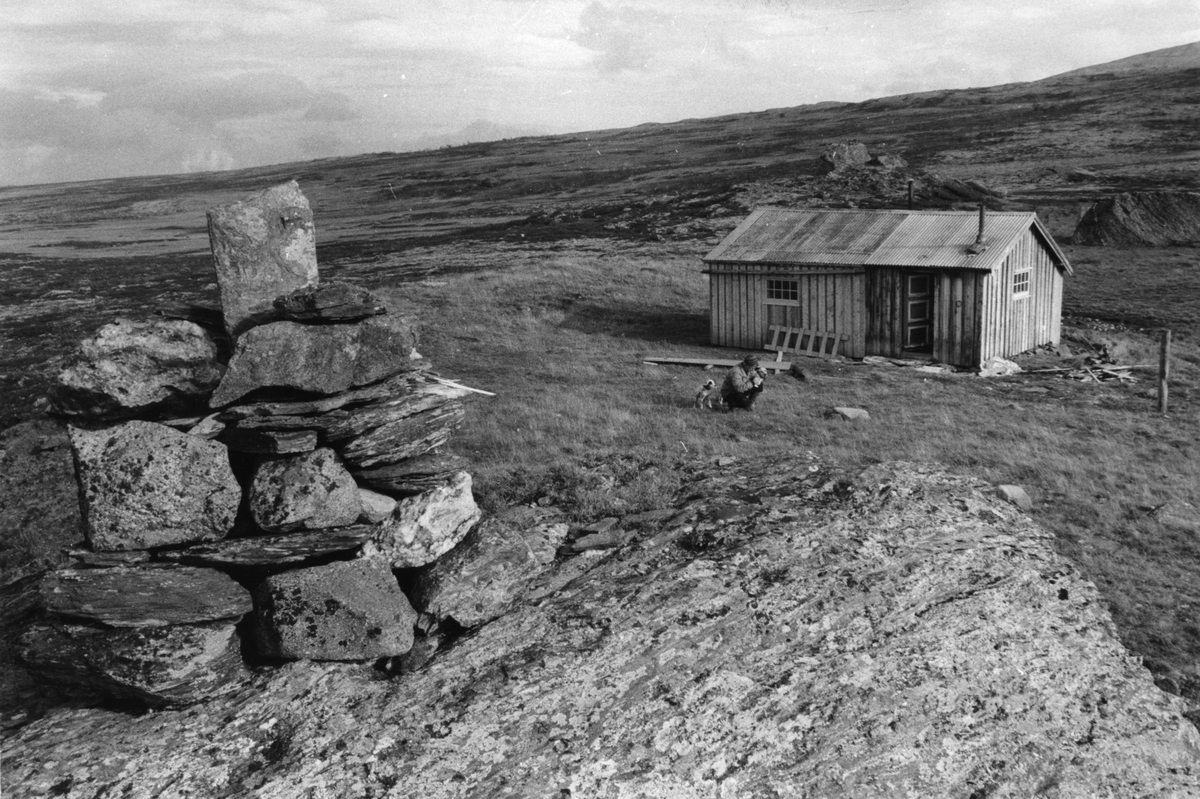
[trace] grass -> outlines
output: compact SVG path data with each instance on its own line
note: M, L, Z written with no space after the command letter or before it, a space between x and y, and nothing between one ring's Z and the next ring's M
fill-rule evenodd
M676 465L681 459L756 456L782 459L814 456L850 470L892 459L935 462L996 484L1019 483L1035 498L1034 517L1056 534L1059 549L1101 588L1127 646L1160 675L1163 684L1200 703L1200 630L1193 618L1200 603L1200 545L1189 535L1158 523L1151 511L1172 500L1200 506L1200 464L1193 446L1200 437L1195 398L1200 375L1193 331L1184 327L1177 338L1171 414L1157 414L1152 371L1135 384L1084 384L1043 374L984 379L969 375L932 375L907 369L801 359L809 379L775 376L753 414L695 411L690 401L706 374L697 368L644 365L646 356L737 357L707 346L707 286L693 245L633 245L579 241L570 246L540 246L511 250L493 270L450 274L387 292L423 321L422 351L444 375L499 394L469 399L467 420L451 447L471 460L480 503L493 508L516 502L553 502L581 522L663 506L678 486ZM1076 314L1087 311L1089 299L1121 297L1144 325L1150 303L1126 286L1123 294L1109 285L1134 255L1123 253L1120 269L1084 264L1068 287L1068 303ZM1154 359L1157 345L1149 332L1080 331L1080 338L1108 337L1141 364ZM854 424L828 418L824 411L839 404L866 408L871 422ZM482 250L456 253L456 260L496 257ZM1179 312L1160 296L1160 314ZM1187 304L1192 294L1180 293L1174 302Z

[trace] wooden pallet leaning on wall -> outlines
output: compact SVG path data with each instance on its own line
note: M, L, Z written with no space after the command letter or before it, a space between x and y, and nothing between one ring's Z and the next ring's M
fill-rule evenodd
M811 357L830 359L836 357L843 342L849 339L848 334L832 332L771 325L768 330L772 333L772 341L763 348L776 353L776 360L781 360L785 352L790 352Z

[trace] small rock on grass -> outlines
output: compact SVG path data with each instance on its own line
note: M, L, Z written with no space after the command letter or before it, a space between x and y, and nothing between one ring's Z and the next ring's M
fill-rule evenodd
M826 413L826 416L832 418L840 418L849 421L866 421L870 420L870 415L865 409L846 407L835 407Z
M1014 485L1000 485L996 487L996 495L1000 498L1024 511L1028 511L1032 509L1033 504L1031 499L1027 493L1022 487Z

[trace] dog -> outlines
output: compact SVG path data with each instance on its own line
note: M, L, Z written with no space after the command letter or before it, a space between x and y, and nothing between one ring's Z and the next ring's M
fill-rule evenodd
M694 407L698 409L703 408L713 409L720 406L721 401L721 397L716 391L716 382L712 379L707 379L696 393L694 401Z

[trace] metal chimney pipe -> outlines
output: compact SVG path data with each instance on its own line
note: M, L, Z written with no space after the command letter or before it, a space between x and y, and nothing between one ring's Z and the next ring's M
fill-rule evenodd
M913 210L913 189L914 181L910 178L907 183L907 204L908 210Z
M985 206L981 203L979 206L979 218L978 233L976 241L977 245L982 243L984 239L985 223Z

